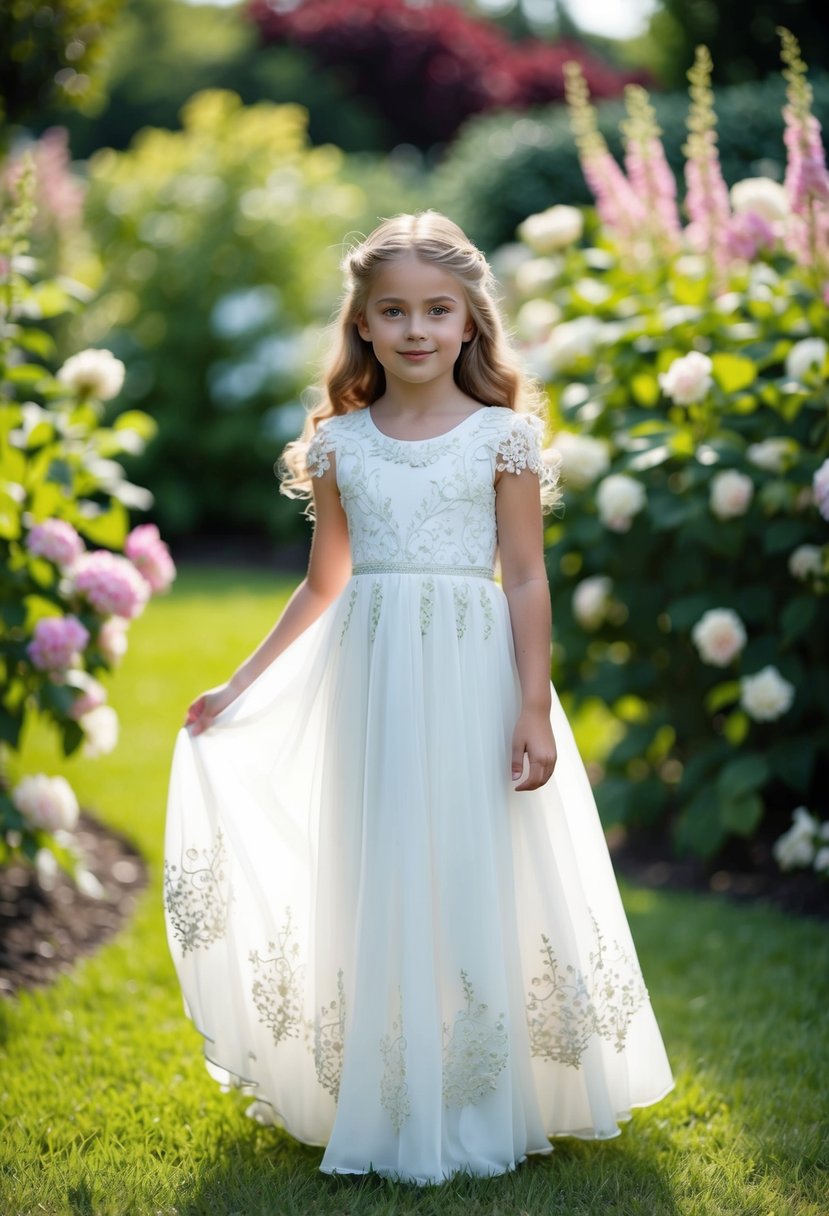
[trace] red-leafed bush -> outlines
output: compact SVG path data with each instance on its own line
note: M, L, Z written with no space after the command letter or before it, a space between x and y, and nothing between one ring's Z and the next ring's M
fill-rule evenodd
M593 97L618 96L626 83L642 77L616 71L572 42L547 43L530 39L512 43L493 23L473 18L449 2L412 6L404 0L307 0L291 7L282 0L251 0L249 11L265 42L299 46L308 51L322 67L342 70L353 84L354 94L378 109L389 124L391 142L410 142L423 147L450 140L463 121L471 115L495 107L519 108L564 99L563 65L568 59L579 60Z

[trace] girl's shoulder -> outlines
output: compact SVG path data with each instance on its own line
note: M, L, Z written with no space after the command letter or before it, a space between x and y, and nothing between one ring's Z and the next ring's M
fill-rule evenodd
M353 432L355 428L363 425L365 420L359 416L364 412L358 409L345 414L337 414L326 417L319 422L314 433L307 446L305 459L307 470L311 476L322 476L330 467L329 455L336 452L338 438Z

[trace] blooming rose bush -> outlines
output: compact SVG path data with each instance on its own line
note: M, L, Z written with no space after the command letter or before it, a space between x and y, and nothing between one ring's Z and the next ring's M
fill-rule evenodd
M53 375L54 341L35 323L74 306L71 285L37 281L34 261L25 254L31 180L24 174L18 185L18 200L8 200L0 231L0 609L3 628L0 637L0 864L18 854L30 858L43 873L47 854L81 878L86 872L70 846L79 808L73 791L63 776L23 775L9 789L6 783L27 717L38 713L58 729L65 755L81 748L90 757L106 754L118 744L118 719L99 676L114 669L127 648L127 624L142 612L151 595L167 589L176 573L170 554L154 525L144 524L129 530L128 508L151 502L146 491L129 483L114 456L140 449L155 429L148 415L130 410L104 425L104 402L114 399L123 385L125 366L107 350L89 349L72 356Z
M554 675L575 705L599 700L625 729L607 756L597 793L606 821L641 826L668 823L677 848L713 857L730 838L762 836L769 847L803 803L827 819L829 576L829 177L809 107L808 85L795 43L787 37L787 146L790 168L785 184L751 180L729 191L718 168L716 127L703 52L693 70L684 202L660 152L659 133L640 90L630 96L624 169L609 155L577 77L570 74L574 125L586 176L596 195L598 214L585 215L585 237L546 260L545 273L526 273L539 262L536 237L496 255L516 316L545 304L561 321L522 338L528 364L547 380L556 445L561 455L566 510L546 530L549 572L555 598ZM745 216L755 217L755 241L746 241ZM526 221L524 237L545 229Z

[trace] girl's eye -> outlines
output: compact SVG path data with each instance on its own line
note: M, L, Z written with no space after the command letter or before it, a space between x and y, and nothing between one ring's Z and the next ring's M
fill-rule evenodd
M432 312L438 315L443 315L448 314L449 310L446 306L433 306Z
M395 315L399 315L402 310L396 307L392 306L387 308L383 310L383 315L388 316Z

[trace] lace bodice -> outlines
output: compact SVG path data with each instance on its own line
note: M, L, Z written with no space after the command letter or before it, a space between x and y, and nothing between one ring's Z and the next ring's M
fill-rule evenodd
M557 484L558 462L542 450L542 424L540 418L497 406L481 407L445 434L418 441L395 439L380 431L367 408L323 420L307 448L306 463L311 476L322 476L331 466L329 455L334 452L337 483L348 524L353 564L398 564L429 567L493 567L497 542L494 481L497 470L520 475L525 468L539 476L543 498Z

